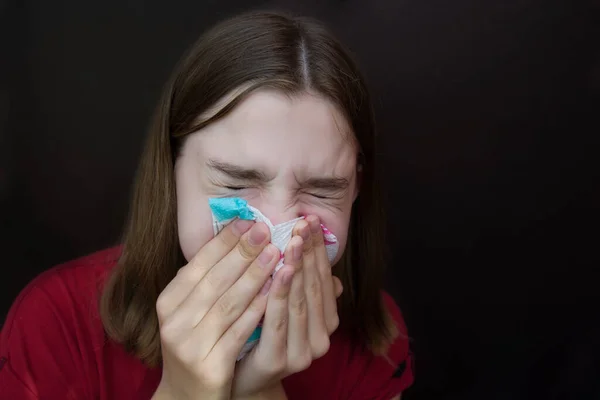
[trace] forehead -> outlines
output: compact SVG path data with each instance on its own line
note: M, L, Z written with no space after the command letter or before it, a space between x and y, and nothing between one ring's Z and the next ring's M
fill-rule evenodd
M261 90L253 93L226 116L192 135L189 139L184 152L192 151L204 159L216 159L245 166L270 170L274 173L287 169L301 170L307 173L328 173L341 174L354 165L357 151L353 135L345 118L333 104L322 97L306 93L291 97L275 91L265 91Z

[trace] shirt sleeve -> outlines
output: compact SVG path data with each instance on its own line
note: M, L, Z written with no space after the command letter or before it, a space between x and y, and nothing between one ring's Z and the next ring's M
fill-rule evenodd
M376 356L371 353L365 354L360 360L356 359L351 373L352 377L348 381L352 388L350 394L347 398L351 400L390 400L412 385L414 379L413 374L413 358L409 346L409 339L405 323L400 310L391 296L384 292L382 295L385 306L396 324L399 334L391 345L386 356Z
M82 355L76 344L76 330L67 315L76 311L72 308L65 308L68 303L67 297L63 295L64 289L57 280L48 279L47 272L33 281L20 293L10 310L0 333L0 397L15 400L34 400L83 399L90 398L86 386L86 380L81 371ZM51 299L48 292L54 293Z

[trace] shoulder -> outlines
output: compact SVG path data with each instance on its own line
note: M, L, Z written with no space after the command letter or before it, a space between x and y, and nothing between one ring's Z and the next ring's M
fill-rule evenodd
M120 246L91 254L56 266L40 274L27 285L19 294L11 306L2 330L1 343L14 335L12 331L31 323L38 325L41 318L49 317L48 310L55 316L60 315L72 308L84 308L97 300L103 284L109 272L116 263L120 254Z
M120 248L112 248L56 266L39 275L22 290L13 303L0 333L0 354L2 366L0 370L0 388L15 391L17 398L23 397L25 391L42 393L44 389L39 386L45 382L47 385L60 384L58 380L54 383L46 378L50 366L55 373L60 369L62 374L76 374L80 373L86 357L85 348L93 348L95 341L103 340L102 325L98 315L97 306L102 285L108 273L116 263L120 254Z
M38 319L33 317L37 309L53 307L53 313L60 313L65 310L60 306L68 306L81 307L83 304L82 300L96 300L104 282L109 272L118 260L121 251L120 246L101 251L58 265L40 274L27 285L18 295L10 309L4 326L2 338L10 334L10 327Z

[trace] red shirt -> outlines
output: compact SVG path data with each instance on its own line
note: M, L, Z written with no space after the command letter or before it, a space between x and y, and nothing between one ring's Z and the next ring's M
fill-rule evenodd
M117 400L150 399L161 379L161 368L148 368L133 356L125 352L122 346L106 337L98 312L99 297L106 275L116 263L121 250L116 248L102 251L48 270L36 278L20 293L9 312L0 336L0 399L20 400L25 399L57 400L82 399ZM412 384L413 374L407 338L398 338L389 351L388 356L399 368L392 367L383 357L377 357L367 351L356 351L340 331L332 335L330 351L304 371L285 378L283 384L289 400L302 399L391 399ZM390 296L384 293L385 301L400 330L407 332L400 311Z

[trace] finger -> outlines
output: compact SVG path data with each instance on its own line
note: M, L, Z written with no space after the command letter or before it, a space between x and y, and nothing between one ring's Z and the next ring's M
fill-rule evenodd
M284 264L293 267L294 271L301 269L302 265L303 243L303 239L299 236L293 236L287 246L284 256Z
M172 317L173 321L169 322L175 327L181 327L180 332L184 334L199 323L222 295L237 281L265 247L269 239L269 228L263 223L255 223L248 232L244 234L233 249L213 267L209 269L179 306L177 311Z
M221 260L228 255L235 246L239 244L240 239L253 227L258 224L252 221L237 219L226 227L203 247L190 262L192 269L204 270L206 265L214 266Z
M214 238L205 245L187 265L181 268L175 277L165 288L161 293L157 302L157 312L160 323L177 308L191 292L196 285L214 265L235 247L242 236L254 225L254 221L242 220L236 220L227 226Z
M334 290L336 297L337 298L339 298L343 292L343 286L339 278L335 276L333 276L333 280Z
M298 221L294 228L292 233L293 237L296 236L300 236L303 241L303 251L306 255L312 248L312 243L310 233L310 228L308 222L304 219L299 221Z
M213 350L208 357L231 359L235 359L240 353L244 345L248 340L258 325L265 312L267 304L269 291L272 284L272 279L267 280L256 297L253 300L248 307L220 338L213 348Z
M261 338L254 353L250 356L262 359L262 364L272 364L270 367L283 370L287 362L287 339L289 319L288 304L290 289L295 270L292 266L284 265L277 273L273 281L269 295L265 317L262 328Z
M316 267L322 284L324 319L328 334L333 333L339 324L339 319L337 311L337 297L335 294L331 270L331 265L328 258L325 246L323 233L320 221L317 216L310 216L306 219L310 227L311 236L313 247L314 256L316 261Z
M300 365L307 355L312 362L312 350L311 352L308 331L308 313L306 297L304 289L304 270L301 268L295 272L291 285L288 303L288 313L289 317L287 344L287 362L290 368L291 372L298 372L304 369L304 365Z
M308 334L308 315L306 299L304 288L303 255L304 241L299 234L302 233L307 237L308 233L306 229L308 225L302 219L301 223L296 225L295 230L296 235L292 237L290 244L294 247L289 247L286 256L286 262L293 266L296 272L291 284L288 305L288 316L289 320L287 342L287 362L293 372L300 371L302 366L295 364L306 357L307 352L310 348L310 344ZM312 361L312 353L309 351L310 358Z
M300 221L297 225L301 236L309 238L304 243L304 247L302 267L304 278L304 289L308 314L308 335L313 357L316 358L322 356L328 347L328 339L329 337L324 317L324 310L322 284L316 263L316 257L310 234L310 228L308 222L304 221ZM301 222L306 222L306 225L301 225Z
M200 354L207 355L218 340L227 329L238 319L261 289L273 271L280 257L280 251L273 245L269 243L245 272L216 302L206 315L194 329L196 337L202 341L198 343Z

